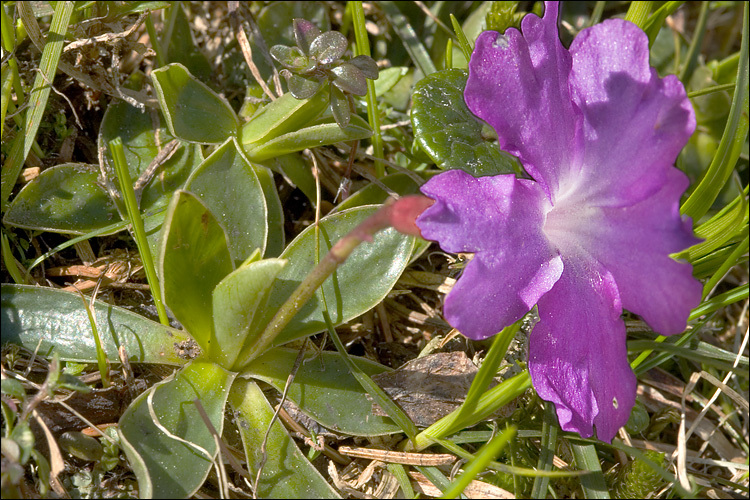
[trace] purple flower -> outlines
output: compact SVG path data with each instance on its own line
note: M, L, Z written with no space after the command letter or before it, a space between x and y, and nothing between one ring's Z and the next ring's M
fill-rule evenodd
M683 332L690 310L700 303L702 289L689 264L675 261L669 255L697 243L690 219L679 216L679 198L688 186L688 178L672 164L695 128L694 112L681 83L672 74L661 80L649 65L648 37L634 24L615 18L582 31L567 50L560 42L557 30L558 4L546 1L544 17L526 15L519 30L509 29L504 36L490 30L479 35L469 66L465 97L469 109L496 129L501 148L517 156L532 179L519 179L512 175L475 178L460 170L446 171L423 185L422 192L437 201L416 221L424 237L438 241L445 251L475 254L445 301L444 314L449 323L471 339L485 339L516 321L537 304L540 320L530 336L529 369L534 387L542 398L555 404L562 429L592 436L594 424L599 438L610 442L620 427L626 423L635 400L636 379L628 363L622 307L640 315L657 332L667 335Z

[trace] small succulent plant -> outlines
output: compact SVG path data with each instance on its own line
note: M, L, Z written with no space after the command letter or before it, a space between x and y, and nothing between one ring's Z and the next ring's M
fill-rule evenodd
M270 53L284 68L280 73L287 81L289 91L296 99L306 99L312 97L326 84L330 84L330 99L333 115L338 125L342 127L348 126L353 106L352 95L364 96L367 91L367 79L378 79L378 66L371 57L362 55L346 60L342 59L347 49L348 43L346 37L337 31L321 32L317 26L308 20L296 18L293 22L296 47L276 45L271 48Z

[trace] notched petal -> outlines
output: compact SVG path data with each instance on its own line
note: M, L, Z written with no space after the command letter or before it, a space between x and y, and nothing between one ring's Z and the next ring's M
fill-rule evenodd
M622 310L618 290L611 274L596 261L585 255L564 256L565 271L553 288L538 301L540 320L535 326L530 338L529 353L529 369L534 387L541 398L554 402L561 427L566 431L577 432L583 437L591 437L595 426L598 439L611 442L618 430L627 422L635 400L637 381L628 362L625 325L620 316Z
M558 252L548 242L542 231L544 215L549 206L546 195L537 183L516 179L514 174L475 178L462 170L451 170L435 176L422 186L422 193L437 201L418 218L417 223L424 237L438 241L443 250L451 252L474 252L475 256L445 300L444 314L448 322L466 336L473 339L483 339L495 334L527 313L545 292L550 290L563 272L563 264Z

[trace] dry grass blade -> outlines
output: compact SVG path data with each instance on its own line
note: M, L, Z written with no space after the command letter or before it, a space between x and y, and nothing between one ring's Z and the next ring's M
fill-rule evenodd
M456 460L455 456L448 454L436 454L412 453L366 448L357 448L346 446L340 446L338 450L341 454L347 455L352 457L368 459L391 463L397 463L405 465L428 466L451 465Z

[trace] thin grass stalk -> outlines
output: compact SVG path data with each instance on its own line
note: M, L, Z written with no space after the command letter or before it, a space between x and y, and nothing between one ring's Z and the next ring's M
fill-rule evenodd
M463 472L451 485L443 494L443 498L457 498L478 474L484 471L488 464L494 460L516 434L516 426L510 426L494 437L484 446L479 451L473 460L468 463Z
M367 95L366 93L368 121L373 131L373 135L371 141L373 145L374 155L377 158L383 158L384 154L384 148L381 130L380 128L381 124L377 104L374 81L367 78ZM361 1L355 1L351 4L353 9L352 18L356 40L355 49L355 55L360 55L371 56L369 41L365 25L365 19L363 6ZM379 179L385 175L385 165L381 162L375 159L374 166L376 175Z
M698 20L687 54L687 60L679 78L684 84L688 83L698 63L698 58L706 30L709 2L702 2Z
M394 30L402 41L407 51L419 70L420 70L425 77L437 71L436 67L430 57L428 52L409 23L407 18L401 12L395 2L391 1L383 1L380 4Z
M125 157L121 138L118 137L109 142L110 150L112 154L121 192L128 216L133 229L135 239L142 261L148 282L161 324L166 326L170 325L165 306L162 301L161 290L150 249L145 232L143 220L138 207L132 181Z
M506 355L509 347L516 334L520 329L522 319L507 327L495 336L491 347L484 359L477 373L474 378L463 403L460 407L458 417L460 419L465 418L475 409L480 398L494 378L497 373L499 367Z

